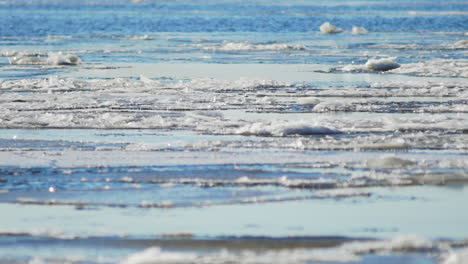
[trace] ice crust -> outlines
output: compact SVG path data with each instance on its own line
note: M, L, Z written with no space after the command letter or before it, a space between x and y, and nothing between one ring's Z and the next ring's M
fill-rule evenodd
M207 51L220 52L225 52L248 51L268 51L301 50L305 50L306 48L305 46L301 45L277 44L253 44L246 42L242 42L238 43L234 42L228 42L218 46L209 46L197 45Z
M451 251L444 256L443 257L443 261L440 263L445 264L463 264L468 263L468 248L465 248L459 251Z
M312 124L303 121L301 122L284 122L260 123L255 123L244 126L240 128L236 131L237 134L246 135L275 136L300 135L319 135L336 134L341 133L335 129Z
M71 54L63 54L60 52L48 52L47 57L41 56L34 56L34 53L24 52L13 52L11 55L7 52L8 59L10 64L21 64L44 65L77 65L82 63L81 59L77 55Z
M263 135L277 136L327 134L345 133L407 131L459 131L467 127L467 119L463 116L455 117L443 114L447 112L464 113L467 109L463 102L419 106L419 102L398 102L392 111L398 111L406 107L413 112L440 114L436 115L421 115L414 118L410 117L392 118L384 116L380 118L355 120L344 117L331 117L323 116L312 121L288 122L281 120L269 121L225 119L221 110L241 110L262 109L262 111L276 111L290 106L275 99L276 94L289 89L294 90L301 89L300 85L284 83L271 80L241 79L233 81L210 79L195 79L188 81L163 82L142 76L140 80L124 79L113 79L103 80L97 79L83 80L64 78L5 80L0 83L0 90L9 92L4 94L0 103L0 118L2 127L9 128L59 127L64 128L144 128L185 129L220 134ZM372 83L369 90L354 90L348 95L399 96L423 95L428 96L457 96L457 98L467 98L468 86L460 82L428 82L401 82ZM296 102L291 103L307 106L307 111L321 113L342 111L347 112L361 111L370 112L388 111L388 102L381 102L374 100L329 100L313 97L299 97ZM331 90L326 92L328 96L348 96L347 90ZM307 92L307 95L324 95L323 91Z
M259 252L247 250L236 252L225 250L218 252L202 254L201 253L181 252L176 253L163 250L158 247L152 247L140 252L130 255L120 263L123 264L133 264L156 263L162 262L167 263L193 262L202 263L289 263L300 264L314 262L354 262L361 261L363 255L370 254L388 255L406 252L414 252L430 250L436 250L440 255L447 251L446 245L436 242L415 236L400 236L391 240L347 243L338 247L327 249L303 249L281 250ZM450 255L443 264L458 264L465 259L463 255Z
M394 62L395 58L385 58L381 59L371 59L367 61L365 65L347 65L340 70L347 72L385 71L391 73L413 75L419 76L442 77L468 77L468 60L460 59L438 59L430 61L402 64Z

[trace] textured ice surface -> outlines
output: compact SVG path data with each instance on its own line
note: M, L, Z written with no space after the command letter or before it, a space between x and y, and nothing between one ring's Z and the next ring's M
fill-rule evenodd
M46 65L76 65L82 63L81 59L77 56L72 54L63 54L60 52L57 53L51 52L48 53L47 57L39 56L31 56L35 54L20 52L18 53L13 53L11 56L7 53L10 64L23 64Z
M40 1L9 1L0 6L3 21L0 47L0 208L2 215L0 235L0 263L117 263L121 262L282 263L340 262L345 263L465 263L468 214L461 207L467 201L468 87L466 80L466 6L459 1L379 2L299 1L198 1L74 1L48 0Z
M229 42L224 44L220 46L201 46L204 50L217 52L244 51L271 51L294 50L303 50L307 49L304 46L300 45L277 44L253 44L244 42L240 43L235 43Z

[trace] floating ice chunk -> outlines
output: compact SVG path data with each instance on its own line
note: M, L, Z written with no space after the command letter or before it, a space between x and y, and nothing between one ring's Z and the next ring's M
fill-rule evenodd
M346 72L360 72L367 71L367 69L365 65L358 65L350 64L352 65L347 65L340 69L343 71Z
M460 40L455 43L454 44L454 48L465 49L467 49L468 47L468 40Z
M416 164L414 161L407 160L392 156L387 156L389 157L383 157L374 159L370 159L366 162L368 167L371 168L400 168L405 167L412 166Z
M304 122L279 122L263 123L259 122L244 126L240 128L236 131L236 134L247 135L279 136L298 135L316 135L335 134L340 133L339 131L334 129L322 126L317 126L312 124L308 124Z
M9 50L5 50L0 52L0 56L8 57L19 56L44 56L45 54L46 53L34 51L21 51Z
M54 53L56 52L52 52L48 54L47 64L52 65L77 65L82 63L81 59L76 55L70 54L63 54L60 52Z
M326 34L334 34L343 32L343 29L339 28L338 28L330 23L328 22L324 22L320 27L320 29L321 33Z
M154 39L150 36L145 34L146 35L138 36L134 36L130 39L133 40L152 40Z
M395 69L400 67L400 64L399 64L395 62L394 61L395 58L384 58L380 59L369 59L366 63L365 65L368 70L377 71L387 71Z
M380 241L360 242L356 242L345 244L340 248L357 255L360 255L372 253L376 253L387 254L395 252L410 252L414 251L423 250L433 249L438 246L432 241L418 236L410 235L396 237L388 241Z
M352 34L368 34L368 32L365 28L361 27L353 26L352 29Z
M9 57L8 58L10 64L21 64L44 65L77 65L82 63L81 59L77 55L71 54L63 54L60 52L50 52L47 57L43 57L31 56L27 54L18 53L13 56Z
M390 58L374 59L370 59L364 64L366 65L347 65L340 70L344 71L351 72L374 71L387 71L396 69L400 67L401 65L395 62L396 57L392 57Z
M302 45L275 44L257 44L257 45L246 42L236 43L232 42L228 42L220 46L212 46L204 47L202 46L204 50L213 51L221 51L225 52L236 51L271 51L292 50L305 50L306 48Z

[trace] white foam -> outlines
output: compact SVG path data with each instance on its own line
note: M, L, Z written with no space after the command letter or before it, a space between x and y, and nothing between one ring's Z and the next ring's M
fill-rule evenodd
M352 32L350 33L355 34L368 34L369 32L363 27L353 26L352 28Z
M324 22L320 27L320 32L324 34L334 34L343 32L343 29L339 28L338 28L330 23L328 22Z
M12 64L22 64L43 65L77 65L82 63L81 59L77 55L71 54L63 54L60 52L50 52L47 57L30 56L30 54L18 53L12 56L8 57L9 63Z
M234 43L236 42L229 42L219 46L201 46L204 50L217 52L222 51L222 52L243 51L272 51L293 50L306 50L305 46L301 45L277 44L253 44L246 42Z

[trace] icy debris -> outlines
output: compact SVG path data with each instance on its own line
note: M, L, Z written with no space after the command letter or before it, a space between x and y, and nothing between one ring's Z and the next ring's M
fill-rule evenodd
M457 41L456 43L454 43L453 47L459 49L468 49L468 40L461 40Z
M443 261L442 264L464 264L468 263L468 248L465 248L459 251L451 251L443 257Z
M134 36L129 39L133 40L152 40L154 39L150 36L145 34L146 35L138 36Z
M245 135L277 136L300 135L318 135L337 134L341 132L338 130L322 126L319 126L301 121L302 122L295 122L273 121L274 122L265 123L259 122L246 125L240 128L236 132L236 134Z
M306 50L305 46L301 45L276 44L253 44L246 42L234 43L236 42L229 42L219 46L208 46L198 45L198 47L202 47L204 50L217 52L244 51L272 51L293 50Z
M421 80L416 81L398 81L376 82L370 84L372 88L379 88L379 92L381 90L389 91L391 89L392 93L388 95L396 95L398 94L410 96L420 95L437 96L455 96L463 98L464 96L468 95L468 83L452 81L441 81ZM371 91L375 93L375 89Z
M27 56L45 56L46 54L46 53L35 51L22 51L8 50L4 50L0 52L0 56L5 57L11 57L16 56L20 57Z
M414 63L402 64L400 68L391 71L392 73L407 74L415 75L420 76L445 77L468 77L468 60L464 59L437 59L432 61L420 62Z
M365 28L356 26L353 26L352 29L352 34L368 34L368 32Z
M130 255L120 263L122 264L175 263L253 263L262 264L281 263L302 264L314 262L357 262L362 260L362 255L371 254L386 255L409 252L417 252L433 250L437 253L442 253L446 250L441 243L437 243L426 239L414 236L400 236L391 240L361 241L346 243L340 246L329 248L299 249L290 249L259 251L249 250L243 250L234 252L229 250L214 251L201 253L197 252L175 252L165 251L158 247L152 247L140 252ZM459 253L448 255L443 264L456 264L465 263L466 255L465 250Z
M395 62L396 57L390 57L392 58L370 59L364 64L366 65L348 65L344 67L341 69L342 71L353 72L377 71L381 72L385 71L389 71L400 67L401 65Z
M313 110L316 112L322 112L341 111L347 111L352 110L352 105L349 104L345 102L339 101L330 101L328 102L321 102L314 106Z
M395 69L400 67L400 65L393 60L397 59L393 57L393 58L372 59L368 60L365 65L368 70L377 71L387 71Z
M320 27L320 32L324 34L331 34L340 33L344 31L342 30L344 29L338 28L330 23L328 22L324 22Z
M8 58L10 64L22 64L45 65L77 65L82 63L81 59L77 55L71 54L62 54L62 52L49 52L48 57L36 56L32 56L29 54L25 54L19 53L9 57Z

